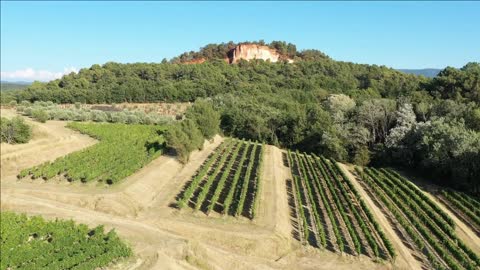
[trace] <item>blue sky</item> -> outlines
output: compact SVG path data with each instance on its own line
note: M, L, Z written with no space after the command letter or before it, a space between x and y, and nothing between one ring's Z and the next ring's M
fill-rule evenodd
M47 80L73 70L111 61L122 62L159 62L164 58L170 58L185 51L196 50L207 43L253 40L284 40L296 44L298 49L318 49L338 60L384 65L396 68L442 68L446 66L460 67L470 61L480 61L480 2L7 2L1 1L1 62L2 80Z

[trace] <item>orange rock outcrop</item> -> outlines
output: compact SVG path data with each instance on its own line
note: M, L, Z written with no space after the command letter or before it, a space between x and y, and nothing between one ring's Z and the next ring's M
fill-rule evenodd
M280 58L280 54L274 49L269 48L268 46L264 46L255 44L240 44L235 47L228 52L227 59L229 63L236 63L242 59L247 60L257 59L261 59L266 61L268 60L271 62L277 62Z

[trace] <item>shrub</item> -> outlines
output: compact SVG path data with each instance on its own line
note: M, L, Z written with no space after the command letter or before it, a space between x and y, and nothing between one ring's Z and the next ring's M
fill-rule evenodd
M356 152L353 159L353 163L357 165L364 166L368 165L370 161L370 153L367 146L361 146Z
M74 120L75 118L75 112L70 110L66 111L66 119L64 120Z
M24 121L21 117L16 117L10 120L2 117L1 120L1 126L0 131L1 142L5 142L13 144L14 143L25 143L29 141L31 137L32 132L31 131L31 127L27 124Z
M85 111L81 111L80 114L80 121L87 121L91 120L90 115L89 113Z
M23 110L24 115L29 116L31 116L33 111L34 110L30 107L25 107Z
M49 115L45 110L41 109L36 109L32 111L32 115L31 115L35 120L39 122L44 123L49 119Z
M74 112L74 116L73 120L78 121L88 121L89 119L89 114L83 111L79 110Z
M27 107L31 106L31 103L28 101L24 100L22 101L21 101L20 105Z
M25 107L21 105L17 105L16 107L16 111L19 113L20 113L24 112L25 108Z
M124 112L119 112L117 113L112 113L111 116L111 121L114 123L126 123L127 119L127 118Z
M49 111L50 117L50 119L59 120L66 120L67 118L67 114L65 110L59 109L54 109Z
M150 125L155 123L155 121L153 117L149 115L146 115L144 119L143 124L145 124Z
M96 110L91 112L92 118L93 121L98 122L106 122L107 120L107 116L105 112Z
M163 116L159 115L155 115L154 113L153 117L154 121L155 124L160 125L166 125L172 122L173 120L170 118Z
M140 123L144 124L145 122L146 115L145 112L141 111L135 111L134 114L134 116L136 116L138 120L138 123Z
M137 116L132 114L130 115L128 115L127 118L127 123L130 124L135 124L139 123L139 120Z

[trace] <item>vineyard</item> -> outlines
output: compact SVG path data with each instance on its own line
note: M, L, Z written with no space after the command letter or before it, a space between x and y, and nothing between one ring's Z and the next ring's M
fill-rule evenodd
M392 245L386 237L358 192L348 178L335 162L330 161L322 157L297 153L288 151L285 163L291 168L293 180L287 179L287 191L290 196L290 205L297 222L294 222L294 236L303 243L337 252L344 252L353 255L363 254L370 257L388 260L394 259L396 255Z
M99 140L100 142L83 150L59 158L52 162L48 162L32 168L26 169L20 172L17 178L21 179L29 176L33 179L41 178L48 180L56 177L70 181L79 181L84 182L97 181L112 184L134 173L155 158L161 155L164 147L164 140L162 134L165 129L160 126L134 125L118 124L94 123L80 123L75 122L67 124L68 127L95 138Z
M463 193L451 190L442 190L438 196L438 197L453 213L467 224L468 224L473 231L480 237L480 200L478 199Z
M176 205L181 208L188 206L196 210L200 210L208 215L213 211L224 215L243 216L252 219L254 218L257 210L261 182L259 177L262 159L263 146L259 144L235 139L226 139L205 161L192 179L186 184L184 189L177 197L177 201Z
M415 256L429 269L477 269L480 265L480 258L455 235L454 221L418 188L407 179L390 169L382 169L366 168L362 171L357 167L356 171L361 179L361 183L370 195L389 218L400 237L412 248Z
M71 221L46 221L39 216L29 217L8 212L1 212L1 256L0 269L100 269L123 257L129 257L132 253L130 248L121 241L113 230L105 234L102 225L92 229L82 224L78 225Z

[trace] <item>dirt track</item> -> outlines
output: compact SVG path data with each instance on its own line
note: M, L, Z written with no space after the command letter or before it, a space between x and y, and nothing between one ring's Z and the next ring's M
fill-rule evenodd
M374 263L369 258L340 255L312 248L304 248L292 238L289 217L285 180L291 177L288 168L283 166L281 149L270 146L266 147L261 177L263 185L258 218L253 221L244 218L222 217L208 217L201 213L194 213L190 209L179 211L168 206L205 159L223 139L217 136L212 143L206 142L204 149L193 153L188 164L184 167L172 157L162 156L119 184L111 187L92 184L46 183L42 180L28 181L17 181L14 177L19 170L91 145L94 140L65 128L63 122L52 121L45 124L33 123L38 127L37 138L30 143L4 153L2 149L1 209L42 215L48 218L69 218L91 225L105 224L106 228L115 228L134 248L135 258L112 267L116 269L353 269L392 269L390 265ZM16 154L16 162L11 160Z

